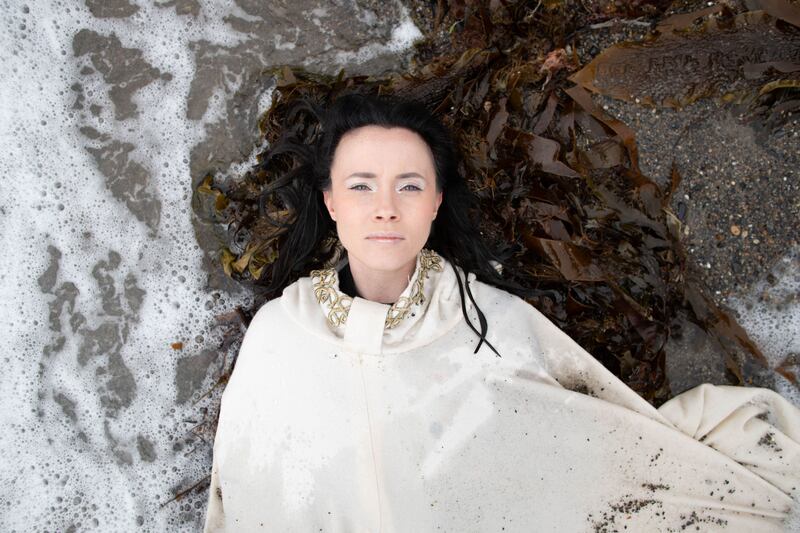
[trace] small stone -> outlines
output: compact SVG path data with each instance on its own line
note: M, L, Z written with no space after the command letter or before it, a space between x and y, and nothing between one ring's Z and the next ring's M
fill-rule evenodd
M734 224L735 225L731 225L730 230L731 234L735 236L739 236L741 233L741 229L738 225Z

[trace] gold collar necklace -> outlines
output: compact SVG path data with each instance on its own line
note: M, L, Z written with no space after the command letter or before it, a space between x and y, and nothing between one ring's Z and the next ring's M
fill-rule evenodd
M398 301L391 305L386 317L384 329L392 329L407 317L414 305L421 305L425 302L424 285L430 271L443 272L442 259L435 251L423 248L420 252L418 258L418 267L415 272L413 285L409 296L401 296ZM310 271L310 274L317 302L327 307L327 320L330 326L335 328L345 324L353 298L338 290L338 272L333 268Z

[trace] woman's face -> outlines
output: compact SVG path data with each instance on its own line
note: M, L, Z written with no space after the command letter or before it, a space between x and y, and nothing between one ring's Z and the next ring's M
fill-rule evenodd
M442 200L442 193L437 191L433 156L427 144L418 134L403 128L388 128L377 126L366 126L349 131L342 137L335 151L331 169L331 188L322 194L331 218L336 222L338 235L351 261L358 261L371 270L392 271L404 268L413 261L428 239L432 223Z

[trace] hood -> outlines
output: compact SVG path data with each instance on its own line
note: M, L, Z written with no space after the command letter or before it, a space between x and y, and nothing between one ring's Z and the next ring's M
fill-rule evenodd
M371 301L358 297L350 297L339 289L338 269L332 268L312 271L309 276L299 279L284 290L280 300L285 311L305 329L316 336L358 353L379 354L400 353L429 343L446 333L462 319L462 306L455 270L463 281L464 272L434 251L423 248L417 256L414 272L408 284L396 302L391 305ZM467 282L472 283L477 278L470 272ZM472 309L471 302L466 298L467 313Z

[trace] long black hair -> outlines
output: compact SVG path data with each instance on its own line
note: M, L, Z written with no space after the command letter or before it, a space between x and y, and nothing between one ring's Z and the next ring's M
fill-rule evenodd
M497 350L486 340L487 322L472 295L468 282L460 278L455 266L462 268L465 274L474 273L477 279L520 296L528 295L528 289L502 277L500 271L508 268L483 240L478 229L476 201L459 169L458 151L450 132L422 103L397 97L350 93L340 96L325 108L309 100L300 100L286 113L287 120L296 125L272 146L260 163L265 167L280 156L293 158L292 167L262 190L259 202L259 213L275 224L285 228L286 233L273 266L268 292L276 294L300 275L306 274L323 255L333 256L332 238L336 237L336 228L325 207L322 191L331 187L330 170L336 148L343 135L354 129L370 125L408 129L418 134L432 151L436 175L437 190L443 192L443 198L425 247L435 251L453 265L458 283L464 317L468 325L481 338L475 353L484 341L499 356ZM268 206L274 205L274 197L278 198L285 208L294 214L290 223L270 218ZM466 313L464 289L475 307L479 318L480 332L475 328ZM300 119L304 113L315 131L309 136Z

